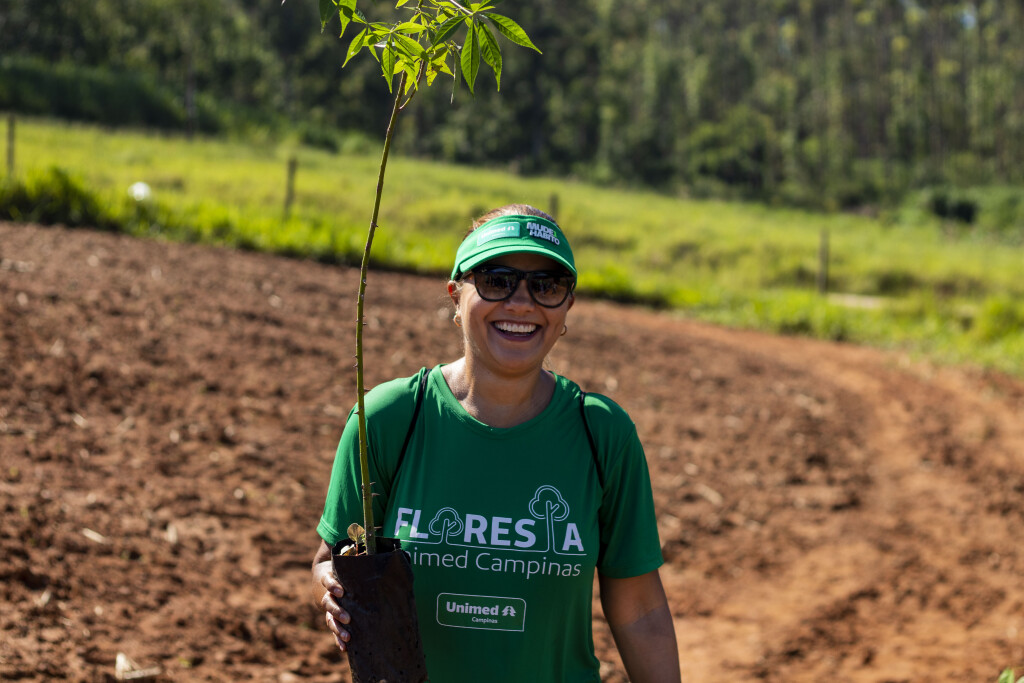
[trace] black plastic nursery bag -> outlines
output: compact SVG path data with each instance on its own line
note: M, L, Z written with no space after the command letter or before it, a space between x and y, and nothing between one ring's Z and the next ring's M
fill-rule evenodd
M376 538L377 554L339 556L340 548L336 547L333 562L334 569L344 588L344 596L336 601L351 615L351 623L345 627L352 636L347 648L353 683L422 683L428 679L418 624L417 612L413 591L413 579L410 561L397 539Z

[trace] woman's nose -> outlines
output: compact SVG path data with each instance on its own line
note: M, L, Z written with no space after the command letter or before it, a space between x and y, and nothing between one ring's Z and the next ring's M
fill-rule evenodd
M533 306L533 300L528 290L528 285L526 279L521 279L512 295L507 301L511 304L522 306Z

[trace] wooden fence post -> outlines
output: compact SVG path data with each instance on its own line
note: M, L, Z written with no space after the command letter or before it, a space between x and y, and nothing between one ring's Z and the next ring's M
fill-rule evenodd
M827 294L829 282L829 234L827 229L823 229L820 234L819 251L818 253L819 261L817 277L817 289L820 294Z
M13 178L15 169L15 115L9 114L7 122L7 173L9 178Z
M286 222L289 218L291 209L294 199L294 188L295 178L298 162L296 156L292 156L288 159L287 170L286 190L284 208L284 219Z
M188 140L192 140L197 130L197 114L195 76L191 47L186 54L186 82L184 104L185 104L186 126L186 136Z
M557 221L559 213L559 195L556 193L552 193L551 198L550 196L548 211L549 215Z

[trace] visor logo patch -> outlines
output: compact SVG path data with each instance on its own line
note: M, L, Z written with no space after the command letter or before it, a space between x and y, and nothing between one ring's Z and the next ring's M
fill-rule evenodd
M531 236L549 241L556 245L560 245L560 241L551 227L536 223L530 222L526 226Z
M510 237L520 237L520 224L513 222L490 226L477 231L477 244L480 245L493 240Z

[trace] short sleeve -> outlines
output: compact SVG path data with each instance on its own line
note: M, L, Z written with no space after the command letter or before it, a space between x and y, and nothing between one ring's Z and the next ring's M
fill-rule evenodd
M599 513L600 545L597 567L600 574L612 578L627 578L644 574L659 568L663 561L647 461L634 424L626 413L609 398L589 393L586 407L589 424L597 445L604 478L602 501Z
M417 389L426 369L412 377L397 379L380 385L367 393L364 402L367 414L369 470L374 492L373 514L377 526L383 521L393 478L403 442L413 416ZM316 530L323 540L332 546L347 536L347 527L354 522L363 523L357 409L353 408L349 414L335 456L322 515Z

